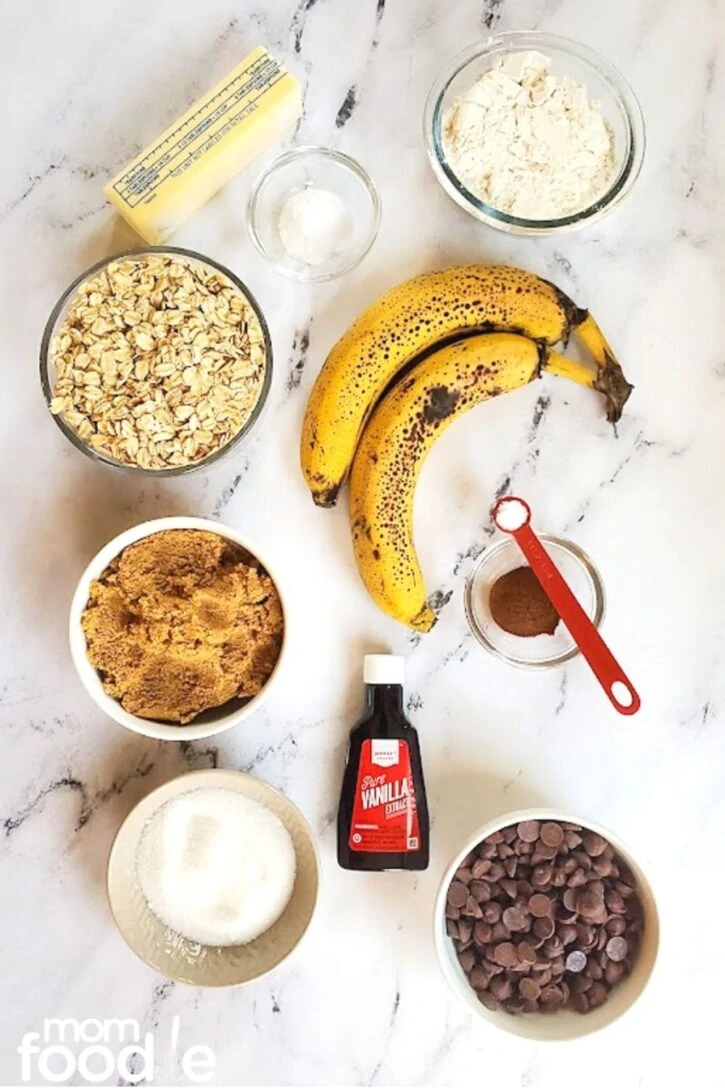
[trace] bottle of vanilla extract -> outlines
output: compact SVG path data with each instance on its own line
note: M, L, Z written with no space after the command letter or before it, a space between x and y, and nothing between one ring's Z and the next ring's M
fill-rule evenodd
M394 655L365 655L366 715L351 733L338 813L338 863L345 869L370 871L427 869L429 860L429 818L417 730L405 718L403 698L404 658Z

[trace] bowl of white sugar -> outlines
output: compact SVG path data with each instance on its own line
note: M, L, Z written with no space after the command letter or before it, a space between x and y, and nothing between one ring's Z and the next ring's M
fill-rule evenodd
M641 170L645 148L645 131L641 110L633 90L613 65L583 44L541 32L514 32L494 36L456 58L441 74L429 94L424 113L424 136L430 162L443 189L467 212L496 229L521 235L547 235L570 231L598 221L621 202L631 190Z
M107 883L110 906L119 931L132 950L151 967L175 981L206 987L239 986L256 980L280 965L298 945L312 920L318 894L319 860L312 830L295 805L279 791L252 776L236 771L213 769L184 774L153 791L134 808L120 828L109 855Z

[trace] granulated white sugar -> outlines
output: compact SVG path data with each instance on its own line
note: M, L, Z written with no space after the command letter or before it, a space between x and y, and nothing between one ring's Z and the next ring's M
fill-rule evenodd
M138 880L151 911L167 926L192 941L211 946L225 946L249 943L271 927L282 914L292 894L296 870L295 850L289 833L277 815L255 800L227 788L202 788L184 793L166 803L150 818L141 835L136 860Z

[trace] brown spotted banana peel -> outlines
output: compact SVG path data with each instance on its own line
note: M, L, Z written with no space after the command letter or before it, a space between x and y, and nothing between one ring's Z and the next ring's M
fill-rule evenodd
M618 419L630 388L595 322L554 285L526 271L512 267L472 265L433 271L393 287L363 312L333 348L318 375L304 417L300 451L302 471L317 505L332 506L348 473L362 429L382 394L398 375L417 358L463 336L497 330L517 333L548 346L567 341L572 331L580 331L597 364L598 373L607 377L601 388L608 402L608 418Z
M560 355L526 337L508 333L491 333L470 337L442 348L413 368L377 405L359 441L350 476L350 517L355 558L362 579L373 600L389 616L422 633L431 629L437 619L426 598L424 581L413 539L413 508L416 485L426 456L439 436L459 415L491 398L527 385L545 369L593 388L597 375L581 364Z

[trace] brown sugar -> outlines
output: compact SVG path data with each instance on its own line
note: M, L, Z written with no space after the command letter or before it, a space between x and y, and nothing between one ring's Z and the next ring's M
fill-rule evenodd
M530 567L522 566L502 575L490 589L489 606L493 620L504 630L517 636L532 637L544 634L554 634L560 618Z
M89 661L99 671L105 691L128 711L142 718L185 724L205 710L220 706L233 698L245 699L257 695L271 676L281 650L284 619L279 595L271 578L251 554L216 533L197 530L169 530L154 534L126 548L91 585L88 603L82 618Z

